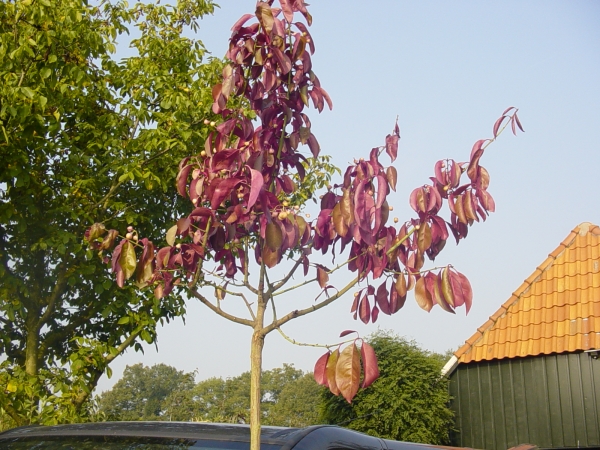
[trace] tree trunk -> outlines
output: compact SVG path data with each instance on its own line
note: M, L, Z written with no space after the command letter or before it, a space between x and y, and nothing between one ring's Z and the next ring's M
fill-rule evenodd
M262 353L264 345L264 336L260 330L255 330L252 336L251 347L250 392L250 429L251 433L250 450L260 450L261 413L261 387L262 357Z
M39 330L37 324L38 314L28 310L28 316L26 320L26 328L25 332L27 333L26 339L25 358L25 370L28 375L33 376L38 376L38 367L39 357L38 353L39 349Z

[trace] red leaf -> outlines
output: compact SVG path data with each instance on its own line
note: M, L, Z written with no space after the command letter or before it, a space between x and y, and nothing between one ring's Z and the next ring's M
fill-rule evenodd
M397 135L387 135L386 138L386 152L390 157L392 162L397 158L398 148L399 136Z
M284 75L290 72L292 65L290 60L288 56L283 53L280 49L276 47L272 47L271 49L281 69L281 73Z
M268 3L260 1L257 5L256 10L256 15L261 25L267 34L269 34L273 28L274 20L272 10Z
M440 286L441 292L448 304L453 307L455 306L455 298L454 294L450 280L450 274L449 276L450 269L447 267L442 270L441 275Z
M365 294L361 300L359 308L359 316L362 322L366 324L369 322L370 317L371 313L370 304L367 295Z
M472 290L470 283L466 277L462 273L457 272L458 279L459 279L466 309L466 314L468 314L471 308L473 295Z
M360 380L360 354L355 344L351 344L342 351L336 364L335 375L336 384L344 398L350 403L358 391Z
M140 244L144 246L144 249L140 257L136 272L136 282L139 284L144 284L151 279L153 274L154 268L154 248L153 243L146 238L139 240Z
M435 276L430 272L428 276L431 274L430 278L431 280L431 291L433 300L443 309L446 311L454 314L454 311L450 305L443 296L441 286L441 275Z
M317 361L314 368L314 378L317 383L324 386L328 386L327 373L327 363L330 356L332 352L328 352L321 356Z
M227 197L230 196L233 190L242 180L238 178L216 178L211 181L211 183L209 187L209 191L211 195L211 209L216 210Z
M339 336L340 337L344 337L352 333L356 333L356 331L354 330L346 330L342 332L341 332Z
M426 287L425 279L426 278L422 277L417 280L415 287L415 298L419 306L426 311L430 312L433 305L433 301L430 293Z
M371 311L371 319L372 323L375 323L377 321L379 313L379 309L375 303Z
M339 395L340 391L336 383L336 366L338 361L339 355L339 349L337 349L330 354L328 359L326 363L326 369L327 385L332 393L335 395Z
M186 193L187 181L188 177L192 167L191 165L187 165L180 170L177 175L176 180L177 188L178 192L182 197L186 197L187 191Z
M315 136L311 133L308 139L308 145L314 157L317 158L320 152L320 146Z
M390 188L394 191L396 191L397 177L397 171L395 167L393 166L389 166L386 171L386 178L389 184Z
M290 4L290 0L280 0L280 4L282 8L284 15L285 18L288 23L291 23L293 20L293 12L292 8Z
M251 18L254 16L251 14L245 14L239 19L238 19L231 29L234 32L238 31L244 24L246 22Z
M389 315L391 314L389 298L389 295L387 290L385 281L377 288L376 298L376 302L379 307L384 314Z
M503 122L506 118L507 117L503 115L496 121L493 127L493 134L494 138L497 137L499 128L500 128Z
M327 272L323 266L319 265L317 265L317 280L321 288L325 288L329 279L329 276Z
M269 222L266 226L265 237L265 241L266 245L269 249L273 251L277 251L281 247L283 240L283 234L281 229L277 223L273 222Z
M515 113L513 116L514 121L516 121L516 123L519 129L523 132L524 132L524 130L521 124L516 112Z
M361 348L361 352L363 369L364 374L363 381L361 387L365 388L371 385L380 375L378 365L377 358L374 349L370 345L363 341Z
M262 175L259 171L253 169L247 166L250 172L251 176L251 183L250 192L247 203L247 208L249 209L253 207L264 184L264 179Z
M334 109L333 108L333 104L331 99L328 93L321 87L320 86L320 91L326 102L330 110Z

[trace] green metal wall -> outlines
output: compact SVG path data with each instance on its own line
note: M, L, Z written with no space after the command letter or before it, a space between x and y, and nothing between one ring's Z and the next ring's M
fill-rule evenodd
M494 450L506 449L522 443L535 444L542 448L600 447L600 359L593 359L588 353L574 353L498 360L458 365L450 377L450 393L453 398L451 406L456 415L456 427L458 431L454 437L453 445Z

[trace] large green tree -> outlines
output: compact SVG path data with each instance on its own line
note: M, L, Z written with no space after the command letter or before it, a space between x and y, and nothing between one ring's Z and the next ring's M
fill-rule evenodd
M132 366L127 366L122 377L111 390L104 392L99 399L99 411L101 415L109 419L118 420L151 420L172 419L165 410L165 399L174 393L192 390L195 384L193 373L185 373L165 364L159 364L149 367L145 367L140 363Z
M126 368L123 378L118 381L112 389L103 393L98 400L100 418L106 419L129 420L156 420L201 421L240 423L248 423L250 415L250 372L245 372L238 376L226 379L214 377L194 384L192 373L184 373L164 364L148 367L138 364ZM285 363L282 367L269 370L263 372L262 395L262 411L265 424L281 426L305 426L318 423L319 419L318 406L321 400L321 388L314 380L312 374L303 372Z
M323 390L322 417L324 422L339 425L380 437L404 441L435 444L449 444L449 433L454 423L453 414L449 408L448 380L440 374L445 361L443 356L422 349L416 343L386 332L379 332L366 339L377 352L380 376L369 389L360 391L351 404Z
M165 402L165 409L174 420L198 420L218 422L248 423L250 418L250 387L251 379L250 372L245 372L238 376L226 379L214 377L200 382L190 391L175 391ZM320 388L314 380L311 374L306 374L287 363L283 367L263 371L261 387L261 409L265 424L283 426L295 426L315 424L318 420L317 408L320 398Z
M184 37L185 29L198 30L198 20L215 8L210 0L179 0L175 5L139 4L129 7L126 2L74 0L7 0L0 2L0 353L0 407L17 425L78 420L85 411L85 404L102 373L110 372L109 363L131 345L140 350L140 340L155 342L157 324L185 312L181 298L175 295L160 300L129 285L120 290L108 277L106 265L93 254L102 252L114 235L91 250L81 243L86 227L100 221L100 227L124 229L131 225L156 238L162 231L161 224L171 221L183 211L173 189L178 161L203 143L213 121L211 89L223 65L217 60L207 60L202 42ZM115 60L116 39L126 43L128 28L136 29L130 57Z

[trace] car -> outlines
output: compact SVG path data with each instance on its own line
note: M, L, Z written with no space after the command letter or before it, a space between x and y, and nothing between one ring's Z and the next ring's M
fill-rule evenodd
M175 450L192 449L215 450L249 450L250 429L248 425L203 423L195 422L138 422L102 422L47 426L28 426L16 428L0 433L0 449L21 450L101 450ZM265 426L261 428L261 450L344 450L348 449L385 450L423 450L435 448L452 448L387 440L371 436L336 426L324 425L317 425L303 428L290 428Z

